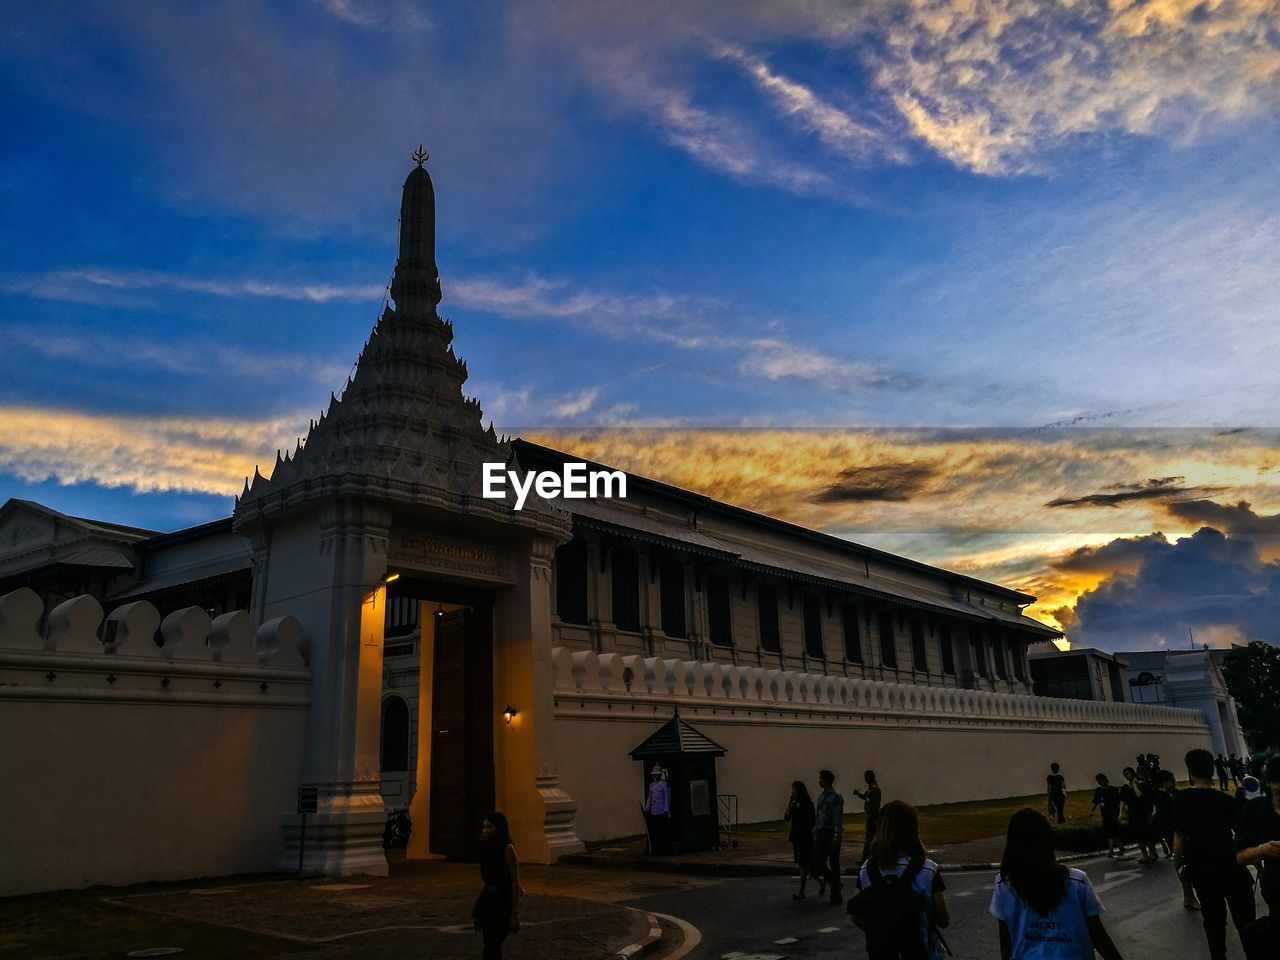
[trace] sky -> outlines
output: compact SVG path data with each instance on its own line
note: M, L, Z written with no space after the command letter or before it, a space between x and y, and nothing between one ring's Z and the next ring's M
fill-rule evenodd
M380 311L394 261L400 186L422 142L436 187L443 304L476 395L498 428L856 540L1035 593L1032 612L1078 643L1116 650L1280 639L1280 383L1274 358L1280 345L1280 4L1274 0L956 0L622 3L593 0L445 2L137 3L0 3L0 498L28 497L68 513L167 530L227 515L247 473L293 443L343 383Z

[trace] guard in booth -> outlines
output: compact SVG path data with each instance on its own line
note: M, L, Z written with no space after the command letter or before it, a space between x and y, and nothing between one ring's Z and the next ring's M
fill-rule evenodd
M671 796L670 786L665 777L665 769L659 764L655 763L650 772L651 778L643 806L650 848L650 853L660 855L670 852Z

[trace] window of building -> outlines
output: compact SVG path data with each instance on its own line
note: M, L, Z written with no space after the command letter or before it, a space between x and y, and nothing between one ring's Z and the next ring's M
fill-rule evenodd
M852 663L863 663L863 658L860 635L859 610L856 604L846 602L843 606L843 614L842 621L845 656L846 661Z
M992 657L994 661L996 673L1000 680L1008 680L1008 671L1004 648L1004 641L998 632L991 638Z
M817 596L804 596L803 609L803 626L805 649L808 656L816 658L825 658L825 651L822 633L822 622L821 599Z
M779 626L777 592L773 586L760 585L757 589L757 608L761 649L766 651L781 652L781 644Z
M939 643L943 673L949 675L955 675L956 671L954 655L952 644L951 631L949 625L943 624L938 629Z
M684 565L678 561L667 560L661 563L660 569L661 615L662 630L668 637L679 638L687 638L685 586L685 574Z
M1025 645L1012 638L1009 642L1009 654L1012 661L1014 674L1017 680L1022 681L1026 680L1025 656L1026 650Z
M1038 661L1033 686L1034 694L1041 696L1088 700L1094 698L1089 675L1088 658L1083 655Z
M612 621L619 630L632 631L640 631L640 603L639 558L637 553L630 549L616 548L611 552L612 582Z
M732 647L731 608L730 588L728 578L710 574L706 579L706 587L708 622L708 636L711 643L718 646Z
M381 727L381 772L404 772L408 770L409 736L409 714L407 705L403 699L397 696L390 696L383 701Z
M969 627L969 640L972 668L977 674L983 677L989 676L984 644L981 627L972 623Z
M557 548L555 556L555 573L557 614L563 623L588 625L588 571L587 548L585 541L576 539Z
M892 614L887 611L881 611L878 616L878 631L882 665L893 668L897 668L896 643Z
M421 602L417 599L405 597L391 597L386 600L384 622L384 634L388 636L414 632L420 624L420 614Z
M910 632L913 670L926 673L928 669L925 641L924 626L922 620L918 618L913 618L910 623Z

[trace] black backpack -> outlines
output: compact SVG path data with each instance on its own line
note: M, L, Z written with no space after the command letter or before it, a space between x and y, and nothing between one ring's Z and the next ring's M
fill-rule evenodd
M897 958L901 960L929 960L930 953L927 897L913 887L913 881L923 867L923 858L913 858L901 876L883 876L872 861L866 864L869 885L849 899L847 906L848 915L857 919L866 934L868 953L872 958Z

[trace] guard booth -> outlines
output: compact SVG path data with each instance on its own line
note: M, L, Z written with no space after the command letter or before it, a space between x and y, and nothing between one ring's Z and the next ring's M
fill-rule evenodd
M719 831L715 759L726 754L725 749L680 718L677 710L671 719L661 726L630 753L631 759L643 762L643 782L642 791L646 791L653 767L660 764L666 771L671 793L672 821L670 837L674 852L691 852L715 849L719 844Z

